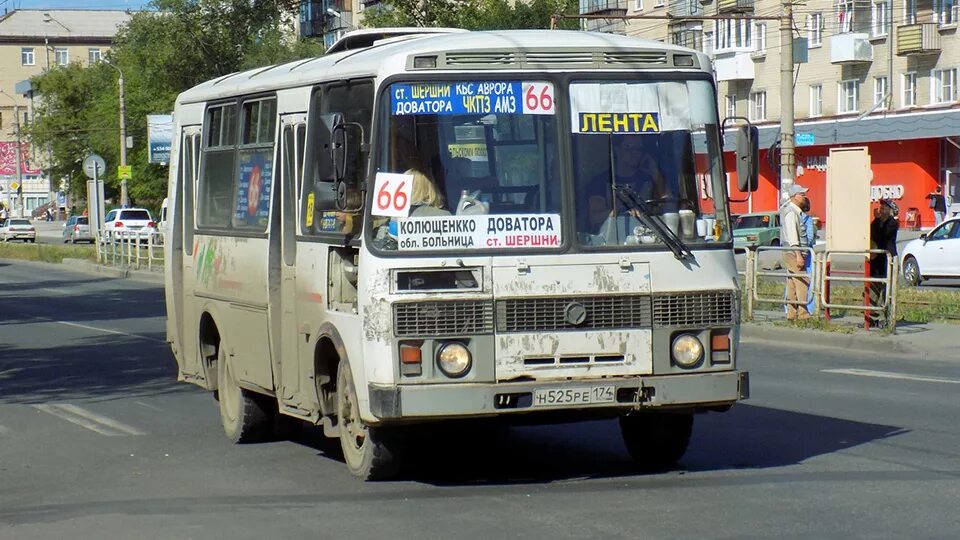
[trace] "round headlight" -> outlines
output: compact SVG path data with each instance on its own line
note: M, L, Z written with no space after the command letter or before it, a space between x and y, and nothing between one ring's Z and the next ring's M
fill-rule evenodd
M685 368L689 368L694 366L702 360L704 349L700 341L696 336L689 334L682 334L674 339L672 347L673 358L676 365Z
M442 372L449 377L456 378L465 375L471 366L471 356L469 351L465 345L457 342L452 342L444 345L440 348L437 354L437 363Z

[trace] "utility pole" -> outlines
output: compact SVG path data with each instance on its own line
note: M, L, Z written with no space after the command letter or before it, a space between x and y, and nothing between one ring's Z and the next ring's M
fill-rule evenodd
M19 213L20 217L24 217L24 203L22 177L22 161L21 138L21 128L19 119L20 111L19 105L15 104L14 109L16 137L16 166L15 177L18 185L17 192L19 208Z
M794 73L793 50L793 19L792 0L783 0L783 15L780 20L781 78L780 84L781 118L780 138L781 147L780 178L781 202L786 196L787 191L794 182L796 170L795 162L794 115L794 94L793 81Z
M118 71L119 77L118 84L119 88L120 140L120 166L125 168L127 164L126 157L126 145L125 112L124 77L121 68L108 60L103 61ZM129 207L128 188L128 180L125 178L121 180L121 207Z

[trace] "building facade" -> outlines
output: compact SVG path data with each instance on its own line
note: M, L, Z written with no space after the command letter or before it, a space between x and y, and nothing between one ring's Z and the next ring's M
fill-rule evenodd
M871 198L893 198L901 208L900 219L907 225L931 226L934 218L926 196L939 185L960 213L960 40L960 0L811 0L794 6L793 29L795 56L807 59L795 65L793 88L797 153L797 182L810 188L814 214L825 216L826 158L831 147L866 146L872 158L874 178ZM783 13L780 0L581 0L581 14L609 14L608 18L584 21L584 29L621 33L686 46L703 51L713 57L721 116L745 116L761 128L761 148L770 149L779 137L781 40L779 21L758 19ZM762 150L761 186L748 203L735 204L734 212L775 210L780 197L776 151ZM671 15L678 20L616 19L622 15ZM689 16L721 17L717 20L682 20ZM728 171L734 171L732 157L728 157ZM736 199L736 182L730 183Z
M30 78L54 68L74 63L89 65L100 61L109 48L119 28L130 20L131 13L123 11L85 10L15 10L0 15L0 122L0 201L9 208L14 215L29 215L36 208L45 204L55 197L58 189L43 172L43 150L31 147L22 133L32 120L37 97L30 86ZM19 144L21 157L19 176L17 170L18 128L21 133Z
M357 29L361 23L366 8L379 4L379 0L301 0L300 5L300 15L299 20L300 36L306 38L321 38L324 44L328 48L347 32Z

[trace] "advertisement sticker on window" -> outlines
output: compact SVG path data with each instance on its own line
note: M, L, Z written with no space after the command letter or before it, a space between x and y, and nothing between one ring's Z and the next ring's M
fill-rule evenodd
M235 225L258 226L266 226L269 214L270 193L272 180L272 156L270 152L255 152L253 153L241 153L240 162L240 175L234 217Z

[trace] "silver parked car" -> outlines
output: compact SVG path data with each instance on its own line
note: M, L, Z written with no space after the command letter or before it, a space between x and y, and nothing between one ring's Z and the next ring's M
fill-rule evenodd
M62 237L64 243L88 242L92 243L94 240L91 233L87 216L70 216L64 226Z
M0 222L0 240L6 242L16 240L20 240L27 242L36 243L36 230L28 219L22 218L10 218Z

